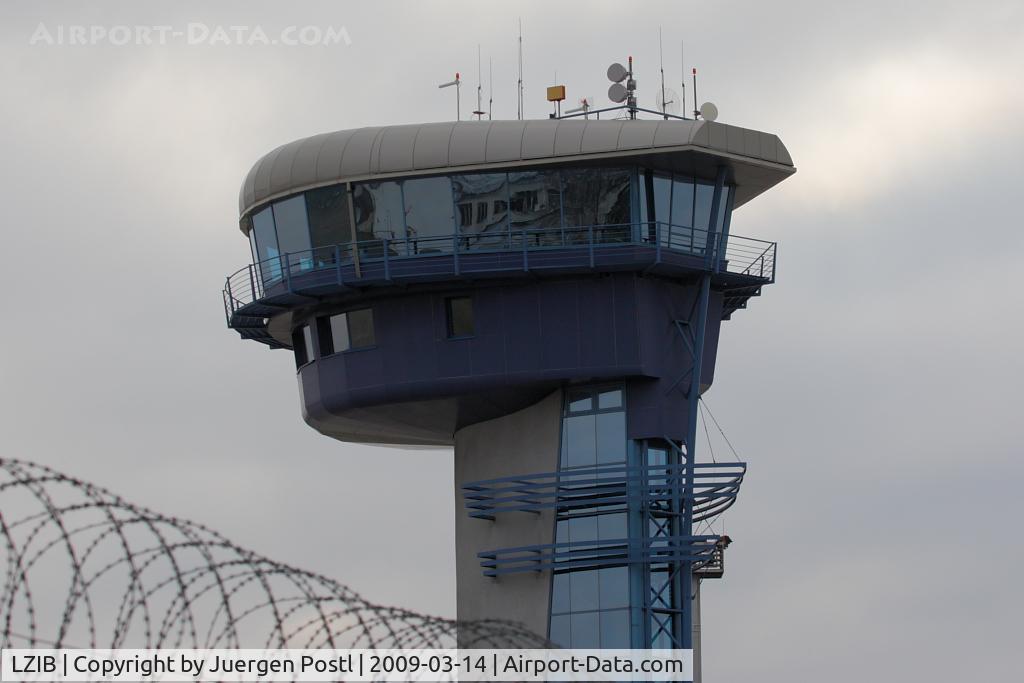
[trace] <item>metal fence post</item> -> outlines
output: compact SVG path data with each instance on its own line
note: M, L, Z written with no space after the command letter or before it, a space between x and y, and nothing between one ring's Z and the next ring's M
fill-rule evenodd
M459 250L459 237L457 233L453 237L453 259L454 273L456 276L460 275Z
M523 261L523 271L528 272L529 268L528 264L527 243L526 231L525 227L521 232L522 251Z
M383 252L384 266L384 272L385 280L391 281L390 280L389 257L388 252L388 241L386 237L382 239Z

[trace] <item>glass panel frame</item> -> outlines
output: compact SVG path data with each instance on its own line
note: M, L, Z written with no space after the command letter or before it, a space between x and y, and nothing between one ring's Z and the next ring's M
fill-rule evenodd
M313 268L313 256L311 246L305 196L300 194L273 203L272 207L279 248L283 254L287 254L286 266L289 272L299 272Z

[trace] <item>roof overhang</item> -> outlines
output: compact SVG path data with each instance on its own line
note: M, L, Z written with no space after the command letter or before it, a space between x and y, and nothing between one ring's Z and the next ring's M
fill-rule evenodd
M745 203L796 172L787 149L776 135L714 122L682 120L573 120L473 121L363 128L325 133L287 143L264 156L251 169L242 186L238 203L241 216L269 201L322 186L348 182L531 167L627 163L714 179L720 166L728 168L730 182L736 185L735 207Z

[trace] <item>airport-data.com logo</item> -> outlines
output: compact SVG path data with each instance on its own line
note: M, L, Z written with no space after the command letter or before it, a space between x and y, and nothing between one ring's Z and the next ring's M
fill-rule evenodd
M178 44L190 46L246 46L320 47L340 44L351 45L351 39L345 27L307 25L268 29L258 25L223 25L191 22L183 26L165 25L68 25L64 24L48 25L40 22L29 37L29 45L36 46L157 46Z

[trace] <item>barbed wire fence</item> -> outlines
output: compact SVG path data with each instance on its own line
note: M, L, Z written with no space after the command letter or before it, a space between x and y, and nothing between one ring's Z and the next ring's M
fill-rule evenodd
M163 515L130 503L106 490L32 462L0 458L0 552L5 571L0 599L0 647L194 649L249 648L540 648L548 643L517 624L501 621L457 622L370 603L338 581L251 553L201 524Z

